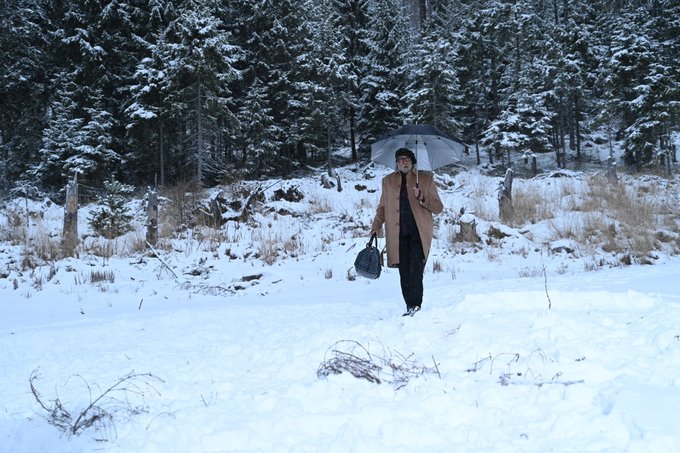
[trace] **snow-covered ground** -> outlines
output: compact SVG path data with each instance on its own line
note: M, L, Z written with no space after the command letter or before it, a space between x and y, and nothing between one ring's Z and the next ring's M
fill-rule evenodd
M438 175L446 212L437 219L436 236L425 276L425 298L422 312L404 319L397 270L388 269L375 281L355 277L351 264L364 244L384 168L339 168L343 191L321 188L318 178L265 182L265 199L248 223L229 222L218 232L198 228L161 241L155 253L130 251L144 231L134 231L110 245L116 254L100 253L104 241L90 237L78 257L25 269L22 245L0 244L0 451L5 452L434 452L466 451L483 452L680 452L680 283L680 257L674 256L672 239L650 254L653 265L621 265L621 253L579 243L564 232L578 226L576 206L589 175L574 173L564 177L515 181L518 193L538 192L553 204L553 218L510 228L493 219L497 181L475 171ZM58 239L62 207L33 202L30 235ZM452 241L461 207L475 217L482 241L476 245ZM93 402L102 417L70 436L48 421L75 420ZM275 200L275 190L296 188L305 196L300 202ZM19 199L1 212L21 212L25 202ZM86 207L81 210L81 234L88 235ZM653 179L655 185L668 188L669 181ZM66 412L47 413L58 406Z

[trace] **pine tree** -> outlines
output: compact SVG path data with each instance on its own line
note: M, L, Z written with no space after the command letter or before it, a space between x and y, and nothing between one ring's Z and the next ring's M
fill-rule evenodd
M643 82L634 88L638 96L635 102L638 113L635 121L628 129L627 148L641 147L650 149L653 154L649 162L661 162L666 164L676 158L672 135L680 129L678 122L680 118L680 69L677 64L677 56L680 51L680 5L676 2L660 1L652 3L649 17L645 17L645 30L649 30L650 37L649 44L653 56L643 77Z
M370 13L371 21L370 35L367 40L369 51L366 63L368 75L361 81L362 98L358 126L361 146L365 151L380 136L403 124L401 113L405 106L403 96L406 86L406 57L410 44L410 35L399 2L395 0L377 0Z
M105 193L97 199L100 206L90 211L89 223L95 233L109 239L113 239L124 234L132 229L131 222L133 218L130 214L130 209L125 205L126 201L125 197L133 191L132 187L122 184L114 179L110 179L104 182Z
M78 108L74 100L76 96L77 87L72 74L61 74L57 79L54 87L55 91L54 98L48 116L48 125L42 132L42 145L39 151L39 157L36 161L31 171L32 177L41 182L42 187L56 191L62 189L67 179L72 178L64 167L64 163L77 155L76 148L81 145L79 141L79 130L85 122L84 118L77 113Z
M43 142L39 152L40 159L30 172L49 189L60 190L67 180L77 173L80 181L88 185L95 185L120 169L121 157L113 148L114 137L112 133L114 123L111 113L102 108L102 96L90 98L93 107L79 108L73 99L77 98L79 89L71 74L63 74L59 79L58 89L47 126L43 132Z
M357 120L361 99L360 87L365 76L368 51L366 41L369 25L367 0L333 0L334 8L332 19L339 38L339 43L341 50L339 77L343 85L338 92L344 117L346 118L349 135L352 159L358 160L357 145L358 135Z
M619 122L618 130L624 140L625 153L624 158L626 164L639 167L652 162L656 138L654 131L657 126L657 120L648 116L648 109L653 105L654 99L639 97L646 92L653 96L649 91L650 76L654 78L654 62L658 60L658 43L652 41L641 27L640 18L634 14L628 14L620 19L618 30L613 38L612 57L609 61L610 85L614 100L612 108ZM637 119L644 119L640 123Z
M462 109L460 91L455 63L457 54L448 31L449 22L443 4L437 4L431 19L423 29L421 41L414 46L410 59L409 74L410 81L405 97L407 104L404 113L409 122L433 125L450 134L459 135L462 130L462 125L457 116Z
M134 70L127 87L128 98L125 107L126 140L129 151L128 160L135 180L143 184L148 184L152 178L163 186L166 182L166 173L171 171L172 165L170 154L174 141L167 138L167 130L173 131L169 104L163 90L168 84L165 62L160 59L163 54L158 48L161 35L171 21L177 17L172 3L165 0L151 0L141 5L137 11L135 24L137 37L141 42L137 60L134 64Z
M215 0L148 0L129 2L118 0L6 0L0 3L0 191L6 191L20 180L40 183L46 190L59 190L74 171L93 186L112 173L125 177L126 182L145 183L160 173L161 182L200 176L209 185L243 169L258 175L287 174L294 168L320 160L326 152L348 140L355 159L378 137L406 121L431 122L473 144L483 135L492 150L499 144L513 150L556 151L563 166L568 152L581 158L581 141L605 129L626 148L626 163L638 167L654 163L659 153L670 156L679 125L680 67L675 61L680 50L680 6L673 0L636 1L440 0L425 1L381 0L247 0L226 3ZM500 136L516 130L523 134L506 140Z
M61 187L73 172L81 173L81 180L90 185L100 182L102 178L120 169L124 149L122 111L125 87L136 49L131 33L128 4L113 0L106 2L95 2L84 0L73 0L69 2L48 2L44 16L48 22L46 29L50 37L48 49L54 58L50 69L53 73L49 101L42 107L51 111L46 128L42 131L43 145L39 157L47 160L33 163L34 173L51 188ZM69 141L60 143L54 139L63 133ZM61 158L61 163L55 162L53 152ZM66 125L69 129L65 131L54 130ZM49 174L45 173L48 168L52 169Z
M481 161L478 144L487 127L497 119L502 109L502 103L505 98L507 89L503 84L503 75L507 70L508 63L504 46L509 40L509 32L505 24L508 20L509 10L503 2L488 0L472 6L462 1L453 1L451 10L460 12L458 16L454 15L448 23L460 24L454 34L454 42L459 42L458 51L458 78L463 99L461 103L465 106L460 113L460 121L467 126L462 135L462 139L475 144L478 161ZM493 161L493 150L489 149L489 157Z
M42 3L23 0L5 0L0 3L0 193L10 189L11 185L23 177L36 157L36 152L40 147L41 130L45 127L44 107L47 97L49 82L48 69L51 65L51 57L49 52ZM24 180L24 185L30 182Z
M234 27L235 38L243 50L242 64L237 66L243 76L236 91L243 96L252 96L251 86L254 80L259 80L260 105L271 118L272 124L262 130L261 143L252 145L263 150L276 150L261 156L262 164L277 173L287 175L300 157L304 158L306 145L304 135L310 108L305 102L316 85L307 83L306 74L307 61L311 58L312 44L309 19L313 10L309 3L286 0L246 0L239 5L240 14Z
M159 91L164 98L163 117L171 117L172 123L164 126L169 138L180 142L176 146L173 158L173 165L184 167L185 175L201 182L213 182L218 175L206 173L208 166L220 160L223 150L215 144L223 142L223 137L229 124L233 127L236 121L231 109L235 101L229 91L229 83L238 76L233 65L240 50L230 42L230 37L208 3L189 1L182 5L182 9L163 32L158 44L153 49L152 61L161 65L163 77Z
M310 23L310 36L313 36L309 57L301 63L301 75L303 80L297 83L301 97L299 108L300 138L304 144L304 151L296 156L304 163L309 156L314 162L325 157L328 161L330 151L341 138L344 127L341 111L343 105L340 93L347 84L349 75L345 71L344 56L340 46L341 40L337 30L333 25L333 18L331 0L320 0L312 8L313 19Z
M241 154L240 165L244 170L246 175L250 177L256 177L263 174L268 174L274 170L270 165L271 161L271 156L275 155L278 148L269 138L275 136L277 132L271 110L264 104L265 98L264 91L261 81L256 77L237 114L242 127L240 136Z
M507 107L502 111L498 119L487 128L481 142L493 148L498 155L505 157L507 166L512 166L513 155L522 155L533 152L544 152L550 149L549 139L551 114L545 107L540 95L532 94L521 89L512 95L508 101Z

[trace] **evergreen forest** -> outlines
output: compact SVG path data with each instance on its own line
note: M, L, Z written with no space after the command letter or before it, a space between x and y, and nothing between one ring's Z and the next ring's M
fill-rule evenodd
M372 141L406 122L429 123L462 140L481 160L504 163L531 153L554 153L556 166L565 167L584 158L585 143L614 143L623 150L623 163L634 172L677 159L673 136L680 131L680 2L674 0L179 0L0 0L0 195L19 190L58 193L75 174L82 183L98 188L110 177L135 186L195 181L208 186L231 180L269 176L285 177L298 170L325 164L335 148L348 148L354 161L368 159Z

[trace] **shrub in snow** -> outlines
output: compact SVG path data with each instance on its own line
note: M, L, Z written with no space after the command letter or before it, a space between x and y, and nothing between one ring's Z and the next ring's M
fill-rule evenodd
M89 223L95 233L109 239L115 238L124 234L132 229L131 225L132 217L129 213L129 209L125 204L125 196L132 192L132 187L123 184L113 179L104 183L105 193L104 197L99 197L98 202L102 205L97 208L90 211Z
M116 435L114 420L118 417L125 417L141 413L147 412L145 405L135 405L132 401L136 398L143 400L145 393L150 390L159 394L153 386L154 383L163 382L159 377L147 373L139 374L132 372L126 375L95 397L92 387L84 380L85 389L90 397L89 402L83 407L72 407L70 411L65 407L58 397L55 401L48 401L44 399L37 389L35 384L38 379L37 370L34 370L29 379L31 391L35 399L44 411L47 421L69 436L81 434L86 428L92 428L104 437L97 440L108 440Z
M385 352L385 356L371 354L367 348L354 340L339 341L329 348L317 371L317 377L322 378L347 372L356 378L366 380L372 383L380 384L384 382L390 383L397 390L403 387L413 378L427 374L436 374L441 378L437 365L433 358L434 368L418 364L409 357L405 357L398 353Z

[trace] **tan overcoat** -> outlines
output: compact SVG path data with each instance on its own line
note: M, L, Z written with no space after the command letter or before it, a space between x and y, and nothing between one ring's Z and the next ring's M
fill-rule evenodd
M397 171L384 177L382 181L382 191L381 196L372 225L371 232L379 233L384 223L388 267L397 267L399 263L399 236L401 173ZM417 201L413 193L413 189L416 185L416 173L412 171L407 174L408 197L421 240L425 259L427 261L431 245L433 232L433 214L438 214L442 212L443 206L431 174L420 172L418 181L421 192L424 196L424 202Z

